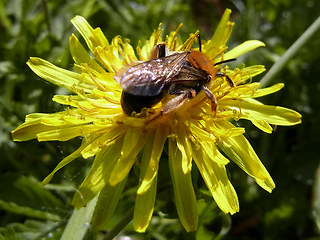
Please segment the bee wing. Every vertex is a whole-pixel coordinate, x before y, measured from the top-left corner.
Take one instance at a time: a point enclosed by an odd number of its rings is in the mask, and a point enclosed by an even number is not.
[[[116,73],[114,76],[114,79],[118,82],[120,83],[121,81],[122,75],[128,71],[128,69],[141,63],[143,62],[140,61],[136,61],[132,62],[128,64],[127,64],[124,66],[117,72]]]
[[[188,52],[184,52],[175,54],[165,57],[141,63],[131,67],[124,73],[122,75],[120,81],[121,86],[124,91],[133,95],[146,96],[155,96],[160,94],[166,83],[169,83],[171,79],[178,75],[188,54],[191,54]]]
[[[190,81],[199,82],[204,82],[208,81],[208,73],[203,70],[192,67],[187,66],[183,66],[179,72],[179,74],[172,79],[171,82],[172,83],[180,83],[184,82],[186,83]]]

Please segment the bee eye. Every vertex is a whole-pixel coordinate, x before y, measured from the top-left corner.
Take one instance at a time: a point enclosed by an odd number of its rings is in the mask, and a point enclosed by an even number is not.
[[[207,75],[207,78],[208,82],[211,81],[212,77],[211,75]]]

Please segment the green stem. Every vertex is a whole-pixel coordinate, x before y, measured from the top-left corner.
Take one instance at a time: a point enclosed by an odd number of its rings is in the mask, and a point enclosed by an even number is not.
[[[111,240],[115,238],[124,228],[132,219],[133,218],[134,208],[131,208],[128,213],[122,218],[114,228],[109,231],[107,235],[102,239],[104,240]]]
[[[46,20],[47,28],[49,33],[51,30],[51,26],[49,12],[48,7],[47,0],[42,0],[42,4],[44,9]]]
[[[260,83],[262,87],[267,85],[274,78],[276,74],[278,74],[287,63],[300,49],[317,31],[320,27],[320,17],[318,17],[306,31],[293,43],[290,47],[279,59],[271,68],[267,73],[261,80]]]

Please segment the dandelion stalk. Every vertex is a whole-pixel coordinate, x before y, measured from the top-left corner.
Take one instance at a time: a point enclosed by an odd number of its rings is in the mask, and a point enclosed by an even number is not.
[[[263,87],[269,84],[273,79],[283,68],[293,57],[311,38],[320,28],[320,17],[318,17],[312,24],[289,48],[279,59],[271,68],[267,73],[261,80],[260,83],[262,87]]]
[[[107,235],[102,239],[104,240],[111,240],[115,238],[113,237],[116,237],[132,219],[133,217],[134,208],[131,208],[128,213],[122,218],[114,228],[109,231]]]

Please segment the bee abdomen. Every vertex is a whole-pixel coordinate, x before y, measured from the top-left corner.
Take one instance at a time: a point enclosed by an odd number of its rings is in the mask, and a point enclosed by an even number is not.
[[[121,101],[121,105],[124,112],[130,117],[133,112],[140,113],[143,108],[150,108],[159,102],[163,97],[165,93],[163,92],[155,96],[140,96],[131,94],[124,91],[122,91]]]

